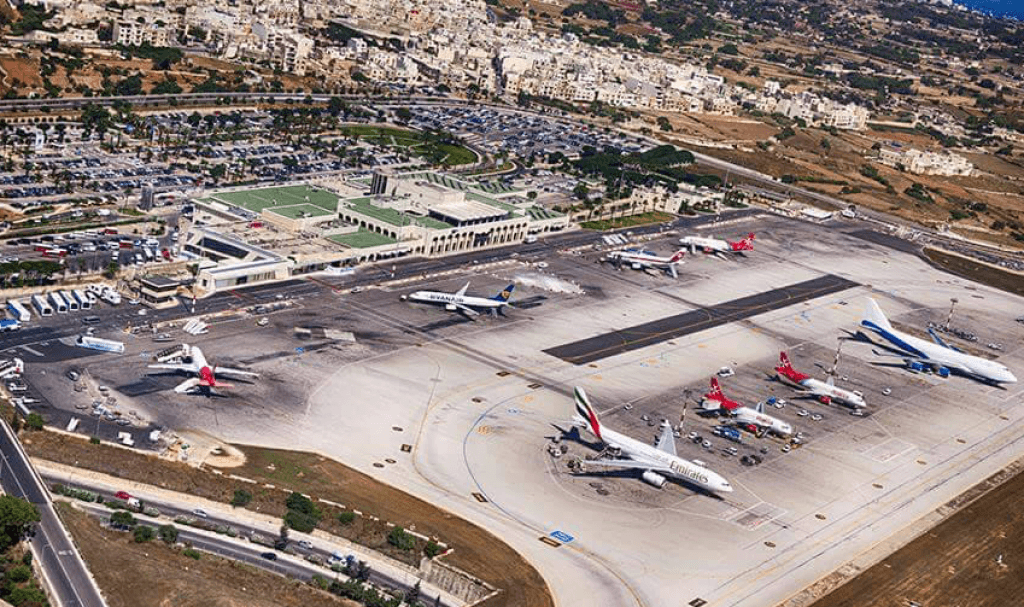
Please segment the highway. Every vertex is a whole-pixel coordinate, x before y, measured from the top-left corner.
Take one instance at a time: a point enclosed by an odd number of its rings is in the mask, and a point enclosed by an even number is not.
[[[32,468],[27,456],[6,422],[0,422],[0,456],[2,460],[0,471],[0,483],[5,493],[22,498],[36,505],[42,518],[30,540],[31,547],[55,596],[56,604],[62,607],[104,607],[105,603],[68,533],[56,513],[41,480]]]
[[[179,532],[179,541],[190,544],[195,548],[234,560],[248,563],[268,571],[308,582],[315,574],[330,577],[335,573],[329,569],[304,560],[307,556],[314,555],[326,563],[336,550],[322,545],[318,539],[309,535],[291,532],[287,555],[254,541],[250,544],[251,538],[264,538],[269,542],[277,537],[277,530],[259,526],[214,512],[208,512],[202,517],[193,514],[193,510],[176,503],[155,499],[149,496],[137,495],[145,506],[157,508],[166,520],[136,515],[139,521],[155,527],[164,524],[173,524],[173,519],[182,516],[202,521],[212,527],[221,526],[231,527],[239,533],[237,538],[202,531],[180,524],[175,524]],[[392,592],[405,592],[415,584],[415,579],[389,574],[369,561],[370,569],[369,583],[380,589]],[[46,481],[101,494],[107,502],[115,499],[109,486],[93,483],[79,477],[70,482],[67,477],[45,474]],[[91,514],[107,518],[113,511],[105,507],[81,503]],[[279,556],[273,560],[260,556],[270,551]],[[302,540],[310,542],[311,548],[306,548],[298,544]],[[442,597],[442,604],[449,605],[453,603]]]

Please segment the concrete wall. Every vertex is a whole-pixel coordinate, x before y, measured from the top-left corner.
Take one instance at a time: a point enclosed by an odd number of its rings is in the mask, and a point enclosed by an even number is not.
[[[487,583],[465,572],[444,563],[437,559],[430,559],[424,558],[419,566],[423,581],[464,600],[471,605],[475,604],[500,591]]]

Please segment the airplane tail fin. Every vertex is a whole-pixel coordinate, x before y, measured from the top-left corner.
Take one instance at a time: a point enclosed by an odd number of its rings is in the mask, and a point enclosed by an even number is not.
[[[676,263],[682,260],[685,254],[685,249],[681,249],[675,253],[670,259],[670,263]]]
[[[501,302],[507,302],[510,298],[515,287],[515,283],[509,285],[503,290],[495,296],[490,299]]]
[[[724,396],[717,378],[713,376],[710,381],[711,390],[706,396],[713,399],[717,400],[721,400]]]
[[[789,370],[793,369],[790,361],[785,351],[781,351],[779,360],[780,362],[780,368]]]
[[[733,251],[754,251],[754,232],[750,232],[743,240],[736,243],[730,243]]]
[[[892,328],[891,325],[878,304],[873,298],[868,298],[865,309],[864,316],[860,325],[877,330],[888,330]]]
[[[592,433],[599,439],[601,439],[601,426],[597,416],[592,407],[582,387],[574,387],[574,393],[575,409],[578,416],[582,418]]]

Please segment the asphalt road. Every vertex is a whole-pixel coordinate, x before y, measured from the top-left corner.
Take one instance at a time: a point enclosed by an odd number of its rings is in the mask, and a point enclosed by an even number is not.
[[[63,607],[104,607],[105,603],[76,550],[67,531],[54,511],[52,504],[39,478],[32,469],[27,457],[6,422],[0,422],[0,456],[2,460],[0,471],[0,483],[5,493],[25,499],[37,506],[41,519],[30,542],[36,557],[51,584],[59,605]]]
[[[817,278],[708,307],[698,309],[551,348],[543,352],[577,365],[587,364],[612,356],[740,320],[857,286],[855,282],[833,275],[827,275]]]

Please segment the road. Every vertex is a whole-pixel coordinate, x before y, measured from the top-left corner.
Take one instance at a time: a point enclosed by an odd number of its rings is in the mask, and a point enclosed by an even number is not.
[[[141,521],[154,526],[170,523],[176,518],[182,516],[200,520],[212,526],[224,526],[234,528],[238,533],[238,538],[200,532],[187,526],[176,525],[179,531],[179,541],[191,544],[195,548],[254,565],[268,571],[305,581],[312,579],[313,575],[332,576],[333,572],[326,568],[304,560],[308,556],[314,555],[326,563],[338,550],[323,546],[317,538],[293,532],[287,551],[297,559],[284,558],[268,559],[260,556],[269,552],[282,555],[270,547],[257,543],[249,543],[250,538],[265,538],[270,541],[276,537],[276,530],[254,525],[219,513],[205,512],[205,516],[197,516],[192,508],[146,496],[139,495],[145,506],[157,508],[166,520],[151,519],[143,516],[136,517]],[[416,580],[401,579],[382,570],[369,561],[370,567],[369,583],[381,589],[391,592],[405,592],[412,588]],[[100,494],[108,501],[114,501],[114,493],[109,486],[93,483],[79,477],[70,482],[67,477],[42,473],[47,481]],[[99,506],[86,506],[90,513],[108,517],[112,510]],[[300,539],[308,541],[312,547],[306,548],[299,544]],[[452,604],[443,597],[442,604]]]
[[[13,433],[6,422],[0,422],[0,455],[2,462],[0,473],[0,483],[5,493],[22,498],[36,505],[42,518],[30,543],[33,551],[56,597],[56,603],[63,607],[105,607],[105,602],[72,542],[70,536],[55,512],[50,498]]]

